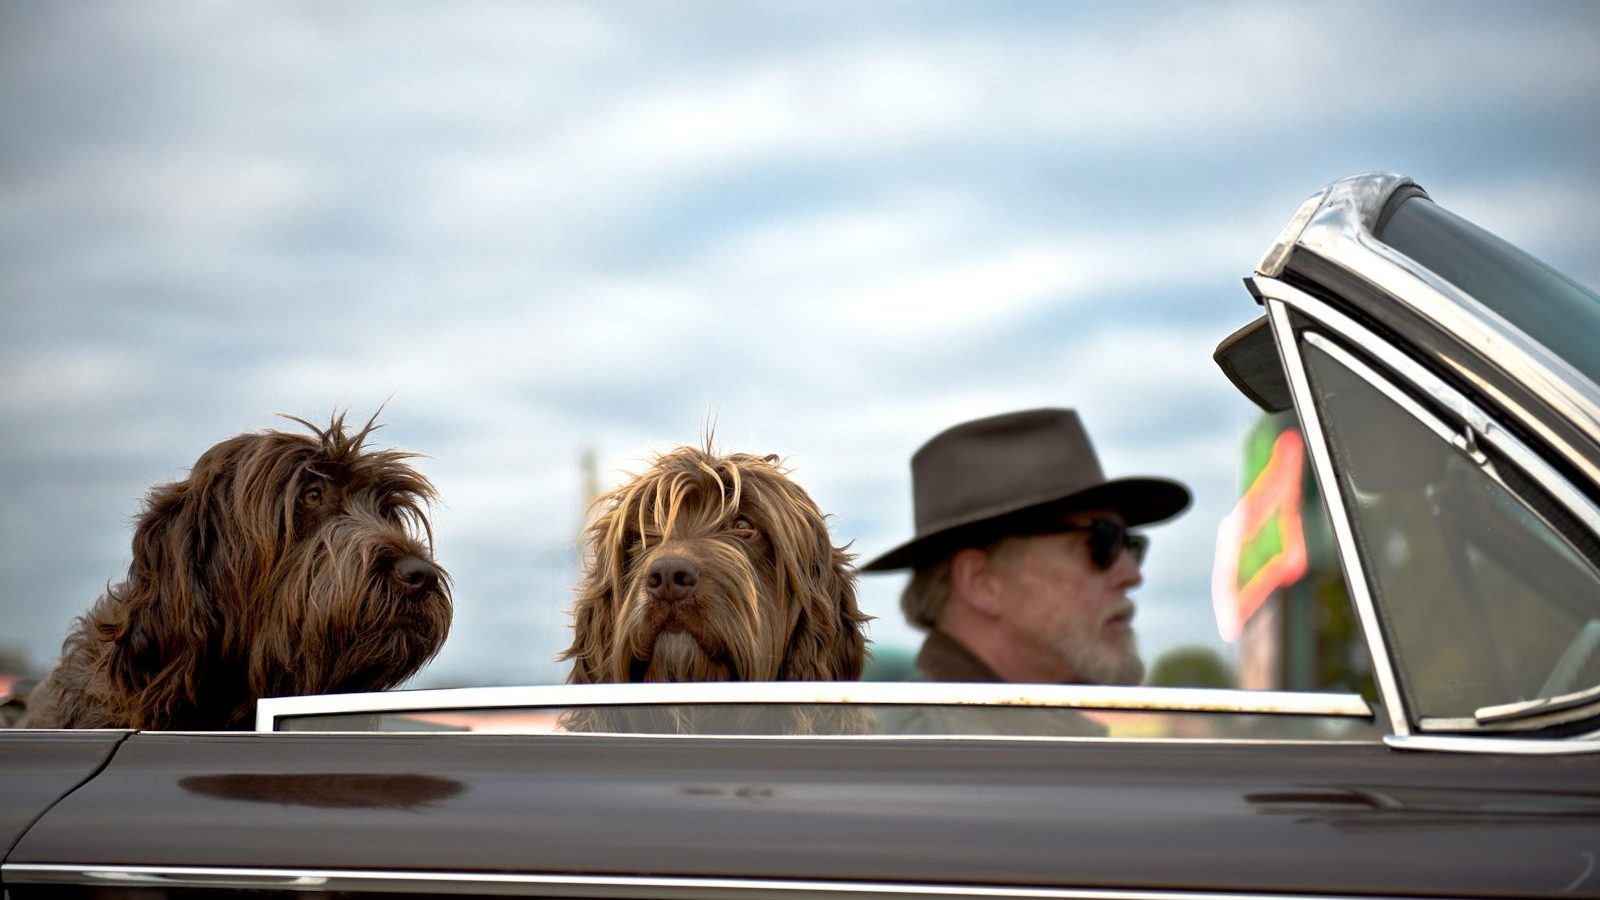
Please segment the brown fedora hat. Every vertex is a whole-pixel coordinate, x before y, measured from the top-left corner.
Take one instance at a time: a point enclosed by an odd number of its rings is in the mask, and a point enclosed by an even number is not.
[[[915,538],[860,567],[865,572],[920,566],[962,547],[984,544],[1008,534],[1039,530],[1072,510],[1105,509],[1119,513],[1130,527],[1169,519],[1184,510],[1191,500],[1188,489],[1176,481],[1159,478],[1106,479],[1087,434],[1075,411],[1067,409],[1035,409],[990,417],[956,425],[928,440],[911,458]]]

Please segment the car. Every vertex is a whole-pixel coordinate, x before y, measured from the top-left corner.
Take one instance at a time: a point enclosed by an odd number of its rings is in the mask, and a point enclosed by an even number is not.
[[[1295,416],[1371,675],[1370,691],[826,682],[582,685],[413,691],[261,700],[255,732],[6,731],[0,734],[0,877],[10,900],[75,896],[244,897],[532,896],[632,900],[888,900],[916,896],[1021,900],[1237,900],[1248,897],[1600,897],[1600,319],[1600,298],[1440,206],[1410,178],[1370,173],[1330,183],[1297,211],[1245,284],[1260,314],[1216,348],[1222,372],[1262,409]]]

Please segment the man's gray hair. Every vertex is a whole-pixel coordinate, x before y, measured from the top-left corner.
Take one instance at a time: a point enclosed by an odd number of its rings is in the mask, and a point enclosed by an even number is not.
[[[942,616],[951,594],[952,565],[954,557],[961,550],[956,550],[934,562],[917,568],[902,592],[900,605],[906,620],[914,626],[930,631]],[[980,547],[974,547],[985,554],[991,566],[1009,566],[1024,542],[1016,536],[1006,535]]]
[[[930,631],[942,615],[951,593],[952,556],[944,557],[933,563],[917,568],[903,590],[900,605],[906,619],[911,625]]]

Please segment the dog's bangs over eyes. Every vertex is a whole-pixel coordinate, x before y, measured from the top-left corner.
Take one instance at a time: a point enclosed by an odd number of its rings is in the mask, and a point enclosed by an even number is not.
[[[355,511],[375,516],[433,544],[433,538],[426,507],[437,494],[431,483],[406,463],[416,455],[396,450],[366,450],[364,441],[376,428],[375,418],[354,433],[346,433],[343,415],[336,415],[325,429],[297,417],[287,417],[311,430],[311,435],[275,431],[237,438],[219,445],[197,462],[196,469],[216,473],[213,480],[233,478],[227,502],[231,517],[245,529],[257,547],[278,547],[284,553],[290,542]]]
[[[828,541],[827,527],[822,513],[806,493],[798,485],[777,473],[758,470],[747,479],[746,498],[749,510],[760,510],[760,515],[746,516],[760,534],[777,547],[821,549]]]
[[[654,548],[675,537],[724,535],[733,540],[762,539],[770,559],[773,545],[809,546],[828,539],[824,518],[807,494],[784,475],[775,458],[736,454],[708,463],[702,451],[683,447],[658,462],[663,475],[620,488],[600,500],[611,512],[602,517],[605,543],[623,550],[629,568]]]
[[[615,545],[628,548],[630,554],[648,552],[651,548],[680,534],[704,534],[712,532],[737,515],[742,494],[742,477],[736,466],[713,468],[700,459],[697,451],[680,450],[663,459],[662,465],[671,470],[663,477],[621,488],[601,501],[609,500],[611,509],[627,513],[614,518],[608,539]]]

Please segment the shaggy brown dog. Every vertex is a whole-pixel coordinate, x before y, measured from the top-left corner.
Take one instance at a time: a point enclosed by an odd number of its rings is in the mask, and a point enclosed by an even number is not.
[[[314,435],[272,431],[244,434],[215,445],[200,457],[185,480],[152,488],[136,527],[130,572],[77,621],[56,670],[33,692],[26,724],[31,727],[99,727],[180,730],[248,729],[259,697],[388,689],[411,675],[440,648],[449,627],[451,608],[447,574],[432,562],[430,528],[424,509],[434,496],[433,485],[404,462],[414,454],[362,448],[375,423],[347,436],[341,414],[324,430],[298,418]]]
[[[708,449],[684,447],[658,458],[651,469],[596,501],[602,510],[587,530],[587,566],[574,611],[574,641],[562,658],[574,661],[569,683],[652,681],[771,680],[853,680],[860,677],[866,655],[862,626],[867,618],[857,608],[850,555],[832,545],[823,514],[803,489],[786,477],[775,456],[715,455]]]

